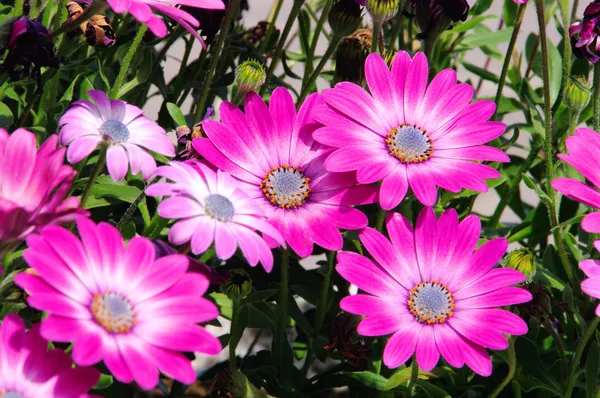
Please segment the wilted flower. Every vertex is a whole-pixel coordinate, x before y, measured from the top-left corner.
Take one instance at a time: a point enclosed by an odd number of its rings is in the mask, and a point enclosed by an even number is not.
[[[337,83],[344,81],[355,83],[359,85],[363,85],[365,81],[364,64],[366,59],[369,54],[372,43],[372,31],[369,29],[359,29],[351,35],[344,38],[338,46],[335,57],[336,61],[335,67],[334,82]]]
[[[242,93],[247,93],[251,91],[256,91],[264,84],[266,77],[265,71],[263,65],[256,60],[246,60],[237,67],[235,73],[238,90]]]
[[[398,11],[399,7],[399,0],[366,0],[366,8],[373,20],[380,24],[387,21],[391,19],[395,16]]]
[[[254,45],[260,45],[264,41],[266,37],[266,33],[269,28],[270,22],[266,21],[260,21],[257,25],[245,33],[244,38]],[[279,30],[276,28],[274,28],[270,41],[275,43],[279,35]]]
[[[48,350],[48,344],[40,334],[40,324],[36,323],[26,332],[24,321],[15,314],[8,314],[2,321],[0,329],[0,397],[7,398],[33,397],[56,398],[76,398],[93,397],[85,394],[99,381],[100,374],[96,369],[89,367],[72,367],[72,361],[66,353],[59,349]]]
[[[451,22],[465,21],[468,15],[469,5],[466,0],[411,0],[411,5],[415,10],[417,23],[421,32],[417,36],[422,39],[427,39],[431,37],[435,38],[444,31],[451,27]]]
[[[220,29],[222,21],[225,15],[225,9],[214,9],[198,8],[187,5],[182,5],[181,9],[188,13],[199,21],[200,34],[205,38],[207,44],[210,44],[216,36]],[[242,19],[242,10],[248,10],[248,0],[241,0],[240,3],[237,19]],[[230,0],[223,0],[225,7],[229,5]]]
[[[598,34],[600,31],[599,22],[600,24],[600,0],[595,0],[586,7],[582,21],[574,23],[569,27],[569,33],[571,37],[571,44],[575,55],[579,57],[586,57],[590,62],[595,63],[600,59],[600,43],[598,40]]]
[[[362,10],[358,3],[354,0],[338,0],[332,7],[328,15],[328,21],[333,33],[340,36],[346,36],[352,34],[357,29],[358,29],[362,20]]]
[[[370,359],[372,355],[372,350],[366,343],[363,338],[358,335],[356,328],[361,317],[345,313],[337,315],[331,327],[329,344],[322,347],[331,355],[335,349],[351,364],[359,370],[366,370]]]
[[[177,153],[174,160],[178,161],[182,161],[199,158],[199,155],[193,147],[192,142],[194,139],[206,136],[202,127],[202,122],[215,115],[214,106],[210,105],[208,108],[202,121],[194,125],[191,129],[187,126],[183,125],[177,127],[176,131],[177,145]]]
[[[212,320],[218,316],[218,309],[212,302],[202,296],[209,286],[209,281],[201,274],[188,272],[188,260],[184,255],[173,255],[157,258],[155,248],[148,239],[136,235],[126,246],[119,231],[107,223],[96,224],[89,219],[79,218],[77,223],[80,239],[64,228],[53,226],[45,227],[39,235],[31,235],[27,240],[28,247],[23,256],[29,265],[38,274],[20,273],[15,278],[15,283],[29,294],[27,301],[31,307],[49,314],[41,323],[40,333],[46,340],[73,344],[73,361],[80,366],[89,366],[102,361],[116,379],[124,383],[135,381],[144,389],[154,388],[159,382],[159,371],[186,384],[192,384],[197,378],[191,363],[181,352],[197,352],[214,355],[221,351],[221,342],[198,323]]]
[[[0,53],[9,50],[1,69],[13,74],[16,79],[21,72],[25,75],[34,74],[38,82],[38,89],[41,89],[41,80],[40,67],[52,67],[56,68],[59,66],[58,61],[55,55],[52,41],[45,38],[51,32],[39,22],[25,18],[19,18],[6,20],[2,29],[10,28],[10,33],[7,40],[0,42]],[[16,70],[21,65],[22,70]]]

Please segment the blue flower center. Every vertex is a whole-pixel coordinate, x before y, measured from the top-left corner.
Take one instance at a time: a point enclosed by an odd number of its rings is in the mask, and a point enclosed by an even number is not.
[[[130,133],[126,125],[120,121],[116,120],[107,120],[100,126],[99,131],[103,138],[109,141],[114,142],[120,142],[127,141],[130,135]]]
[[[385,140],[390,154],[398,159],[403,163],[419,163],[427,160],[433,155],[433,146],[432,141],[426,131],[421,129],[416,126],[400,124],[401,125],[389,131]]]
[[[208,215],[220,221],[229,221],[233,218],[235,211],[233,204],[228,198],[222,195],[218,194],[212,194],[207,196],[205,200],[205,210]]]
[[[135,324],[137,316],[134,310],[134,307],[127,298],[117,293],[107,292],[109,293],[96,294],[93,299],[91,306],[91,310],[95,320],[109,332],[118,333],[128,333]]]
[[[454,303],[453,295],[447,287],[443,283],[436,281],[426,281],[418,284],[411,290],[408,302],[408,306],[410,311],[415,317],[420,322],[429,324],[442,323],[453,315]]]
[[[264,177],[260,187],[268,201],[281,208],[289,209],[293,209],[298,207],[305,203],[309,196],[311,190],[309,186],[310,178],[306,177],[301,169],[285,164],[281,166],[272,168]]]

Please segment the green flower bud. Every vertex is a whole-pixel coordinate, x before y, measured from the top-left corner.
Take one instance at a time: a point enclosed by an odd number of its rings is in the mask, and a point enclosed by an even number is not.
[[[351,34],[360,27],[362,19],[361,6],[354,0],[339,0],[332,7],[328,15],[329,24],[334,34],[340,36],[346,36]]]
[[[243,298],[252,292],[252,281],[249,275],[245,270],[241,269],[234,269],[230,271],[230,276],[227,282],[223,285],[222,290],[231,300],[238,300]]]
[[[235,72],[238,88],[241,93],[245,93],[258,90],[265,82],[266,75],[262,64],[255,60],[246,60],[236,68],[236,72]]]
[[[521,272],[530,280],[535,273],[536,269],[536,261],[535,257],[529,250],[525,248],[521,248],[513,251],[509,253],[505,260],[504,267],[511,268]]]
[[[399,0],[366,0],[366,8],[369,13],[372,17],[375,22],[381,24],[388,21],[394,17],[397,13],[399,9]]]
[[[580,112],[588,105],[590,98],[591,90],[590,85],[587,79],[583,76],[577,76],[570,79],[567,85],[565,99],[568,106],[572,109]]]
[[[337,49],[335,70],[334,83],[338,83],[344,81],[352,82],[362,86],[365,81],[364,64],[367,57],[369,55],[372,41],[372,32],[368,29],[359,29],[353,34],[344,38],[340,43]]]

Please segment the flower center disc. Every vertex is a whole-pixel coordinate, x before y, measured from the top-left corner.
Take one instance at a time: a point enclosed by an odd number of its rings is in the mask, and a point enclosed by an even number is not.
[[[2,392],[0,390],[0,398],[25,398],[23,394],[14,391],[10,391]]]
[[[207,214],[211,217],[216,219],[220,221],[229,221],[233,218],[235,211],[233,204],[229,199],[222,195],[218,194],[211,194],[205,198],[205,210]]]
[[[99,129],[100,134],[102,135],[104,139],[114,142],[121,142],[126,141],[129,137],[130,133],[126,125],[120,121],[116,120],[108,120],[101,125]]]
[[[399,124],[401,125],[389,131],[385,140],[390,154],[398,159],[403,163],[419,163],[427,160],[433,155],[433,146],[432,141],[426,131],[412,125]]]
[[[128,299],[121,295],[116,293],[108,292],[110,293],[97,294],[94,296],[91,308],[95,320],[109,332],[118,333],[128,333],[136,323],[136,314],[133,306]]]
[[[424,323],[431,324],[444,322],[453,315],[454,303],[453,295],[447,287],[443,283],[435,281],[426,281],[418,284],[411,290],[408,302],[409,309],[418,321]]]
[[[293,209],[300,206],[305,203],[311,190],[309,186],[310,178],[306,177],[300,168],[283,164],[282,166],[272,168],[264,177],[260,187],[267,199],[273,204],[282,208],[289,209]]]

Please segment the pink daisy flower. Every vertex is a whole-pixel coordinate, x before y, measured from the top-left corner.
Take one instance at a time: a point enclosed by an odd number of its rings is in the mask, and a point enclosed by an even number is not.
[[[361,242],[374,260],[352,252],[338,252],[336,270],[347,280],[366,293],[343,298],[339,306],[347,312],[366,316],[358,326],[358,333],[367,336],[380,336],[393,333],[384,348],[383,363],[391,369],[403,364],[416,352],[416,361],[421,369],[428,371],[435,367],[441,355],[451,366],[459,368],[465,364],[480,375],[489,376],[492,371],[492,363],[485,349],[504,350],[509,346],[505,334],[521,335],[527,333],[527,325],[520,317],[499,307],[531,301],[532,296],[527,290],[509,286],[525,281],[526,277],[516,270],[507,268],[494,268],[507,249],[508,241],[503,238],[492,239],[475,251],[480,236],[481,222],[475,215],[468,216],[459,224],[457,213],[452,209],[447,211],[437,220],[432,207],[421,210],[414,230],[406,218],[396,212],[387,216],[387,229],[391,242],[375,229],[366,228],[359,235]]]
[[[94,387],[101,375],[95,368],[73,368],[71,360],[65,352],[59,349],[48,350],[48,342],[40,336],[40,325],[35,323],[27,333],[23,321],[15,314],[8,314],[0,326],[0,397],[7,398],[37,397],[56,398],[92,398],[87,392]]]
[[[271,96],[269,107],[256,93],[248,93],[245,98],[245,115],[233,104],[224,101],[220,108],[221,122],[209,120],[202,122],[208,138],[199,138],[193,141],[194,148],[206,159],[217,167],[230,173],[240,181],[240,186],[264,211],[268,221],[279,230],[292,249],[301,257],[307,257],[313,252],[313,242],[329,250],[339,250],[344,242],[338,228],[359,229],[368,225],[367,217],[360,211],[349,206],[373,202],[377,193],[373,186],[358,186],[354,173],[330,173],[324,167],[324,161],[331,150],[315,142],[312,137],[313,131],[320,126],[311,115],[316,106],[323,104],[320,95],[314,94],[308,97],[297,114],[292,97],[285,88],[277,88]],[[278,243],[266,236],[269,247],[276,247]]]
[[[198,352],[213,355],[221,350],[220,341],[196,323],[213,319],[219,314],[216,305],[200,296],[205,293],[209,285],[207,278],[198,273],[187,273],[188,263],[186,256],[171,255],[156,259],[156,249],[150,241],[142,237],[135,237],[125,246],[118,230],[106,223],[95,224],[87,218],[77,218],[80,240],[65,228],[52,226],[43,228],[40,235],[30,235],[27,240],[29,248],[24,254],[24,258],[37,274],[22,273],[15,276],[15,283],[29,293],[28,305],[49,314],[41,323],[40,333],[48,341],[73,342],[73,361],[80,366],[92,365],[102,360],[115,378],[125,384],[135,380],[142,388],[151,389],[157,385],[160,371],[172,378],[187,384],[194,383],[196,376],[190,361],[180,352]]]
[[[0,129],[0,258],[13,249],[28,235],[47,224],[58,224],[72,221],[79,215],[88,215],[87,211],[79,208],[80,200],[75,197],[66,198],[76,173],[70,166],[63,164],[65,148],[57,148],[58,136],[52,135],[37,149],[35,134],[23,129],[18,129],[10,135],[5,129]]]
[[[167,33],[167,28],[162,18],[152,12],[153,9],[169,17],[182,26],[199,40],[205,46],[204,42],[195,29],[200,26],[198,20],[188,13],[176,6],[180,5],[198,8],[225,10],[225,6],[221,0],[178,0],[174,1],[164,0],[108,0],[109,5],[115,13],[120,14],[126,12],[131,13],[140,23],[146,23],[154,35],[161,38],[165,37]]]
[[[600,137],[598,133],[593,130],[586,128],[577,128],[575,132],[574,136],[568,137],[565,142],[568,154],[557,154],[558,158],[571,165],[593,184],[594,188],[581,181],[569,178],[558,178],[552,181],[553,188],[568,197],[585,205],[596,209],[600,209],[600,194],[596,189],[600,187],[600,170],[598,167],[597,154],[600,149]],[[590,233],[600,233],[600,212],[596,212],[585,215],[581,223],[582,229]]]
[[[143,111],[139,108],[120,100],[110,100],[104,92],[92,90],[88,92],[93,101],[81,100],[75,102],[59,120],[60,133],[59,138],[61,145],[68,146],[67,158],[70,163],[78,163],[92,153],[101,143],[106,142],[109,146],[107,153],[107,166],[109,173],[113,180],[118,181],[126,177],[130,164],[132,174],[142,173],[143,178],[147,180],[156,168],[156,162],[147,150],[171,157],[175,155],[174,145],[168,137],[164,129],[143,115]]]
[[[452,192],[458,192],[463,188],[484,192],[488,189],[484,179],[499,178],[498,170],[471,160],[507,162],[509,158],[502,150],[482,145],[504,134],[504,123],[488,121],[496,109],[493,101],[479,101],[470,104],[474,90],[469,84],[457,84],[456,72],[451,69],[442,70],[428,86],[428,64],[424,53],[417,53],[412,60],[406,52],[402,51],[396,55],[390,72],[383,58],[377,54],[369,55],[364,66],[370,94],[355,83],[342,82],[322,94],[328,106],[315,109],[315,119],[326,126],[313,133],[316,141],[337,148],[325,161],[326,170],[337,172],[357,171],[357,179],[362,185],[381,181],[379,200],[385,211],[396,207],[406,195],[409,185],[420,202],[427,206],[435,205],[438,186]]]
[[[584,280],[581,284],[581,288],[583,292],[596,299],[600,298],[600,260],[588,259],[580,262],[579,265],[582,270],[588,278]],[[595,241],[594,244],[595,248],[600,251],[600,241]],[[600,303],[596,308],[596,315],[600,316]]]
[[[254,266],[260,261],[267,272],[270,272],[273,266],[273,255],[267,244],[254,230],[257,230],[270,237],[281,245],[285,245],[280,233],[263,219],[264,211],[242,191],[238,187],[237,181],[229,174],[220,170],[214,171],[205,165],[195,160],[190,160],[186,163],[173,161],[167,166],[159,167],[155,174],[167,178],[174,183],[160,182],[147,187],[146,193],[151,196],[171,196],[158,205],[158,213],[161,217],[169,219],[180,219],[169,229],[169,241],[177,246],[190,241],[193,254],[202,254],[215,242],[216,256],[224,261],[230,258],[234,255],[238,245],[250,265]]]

